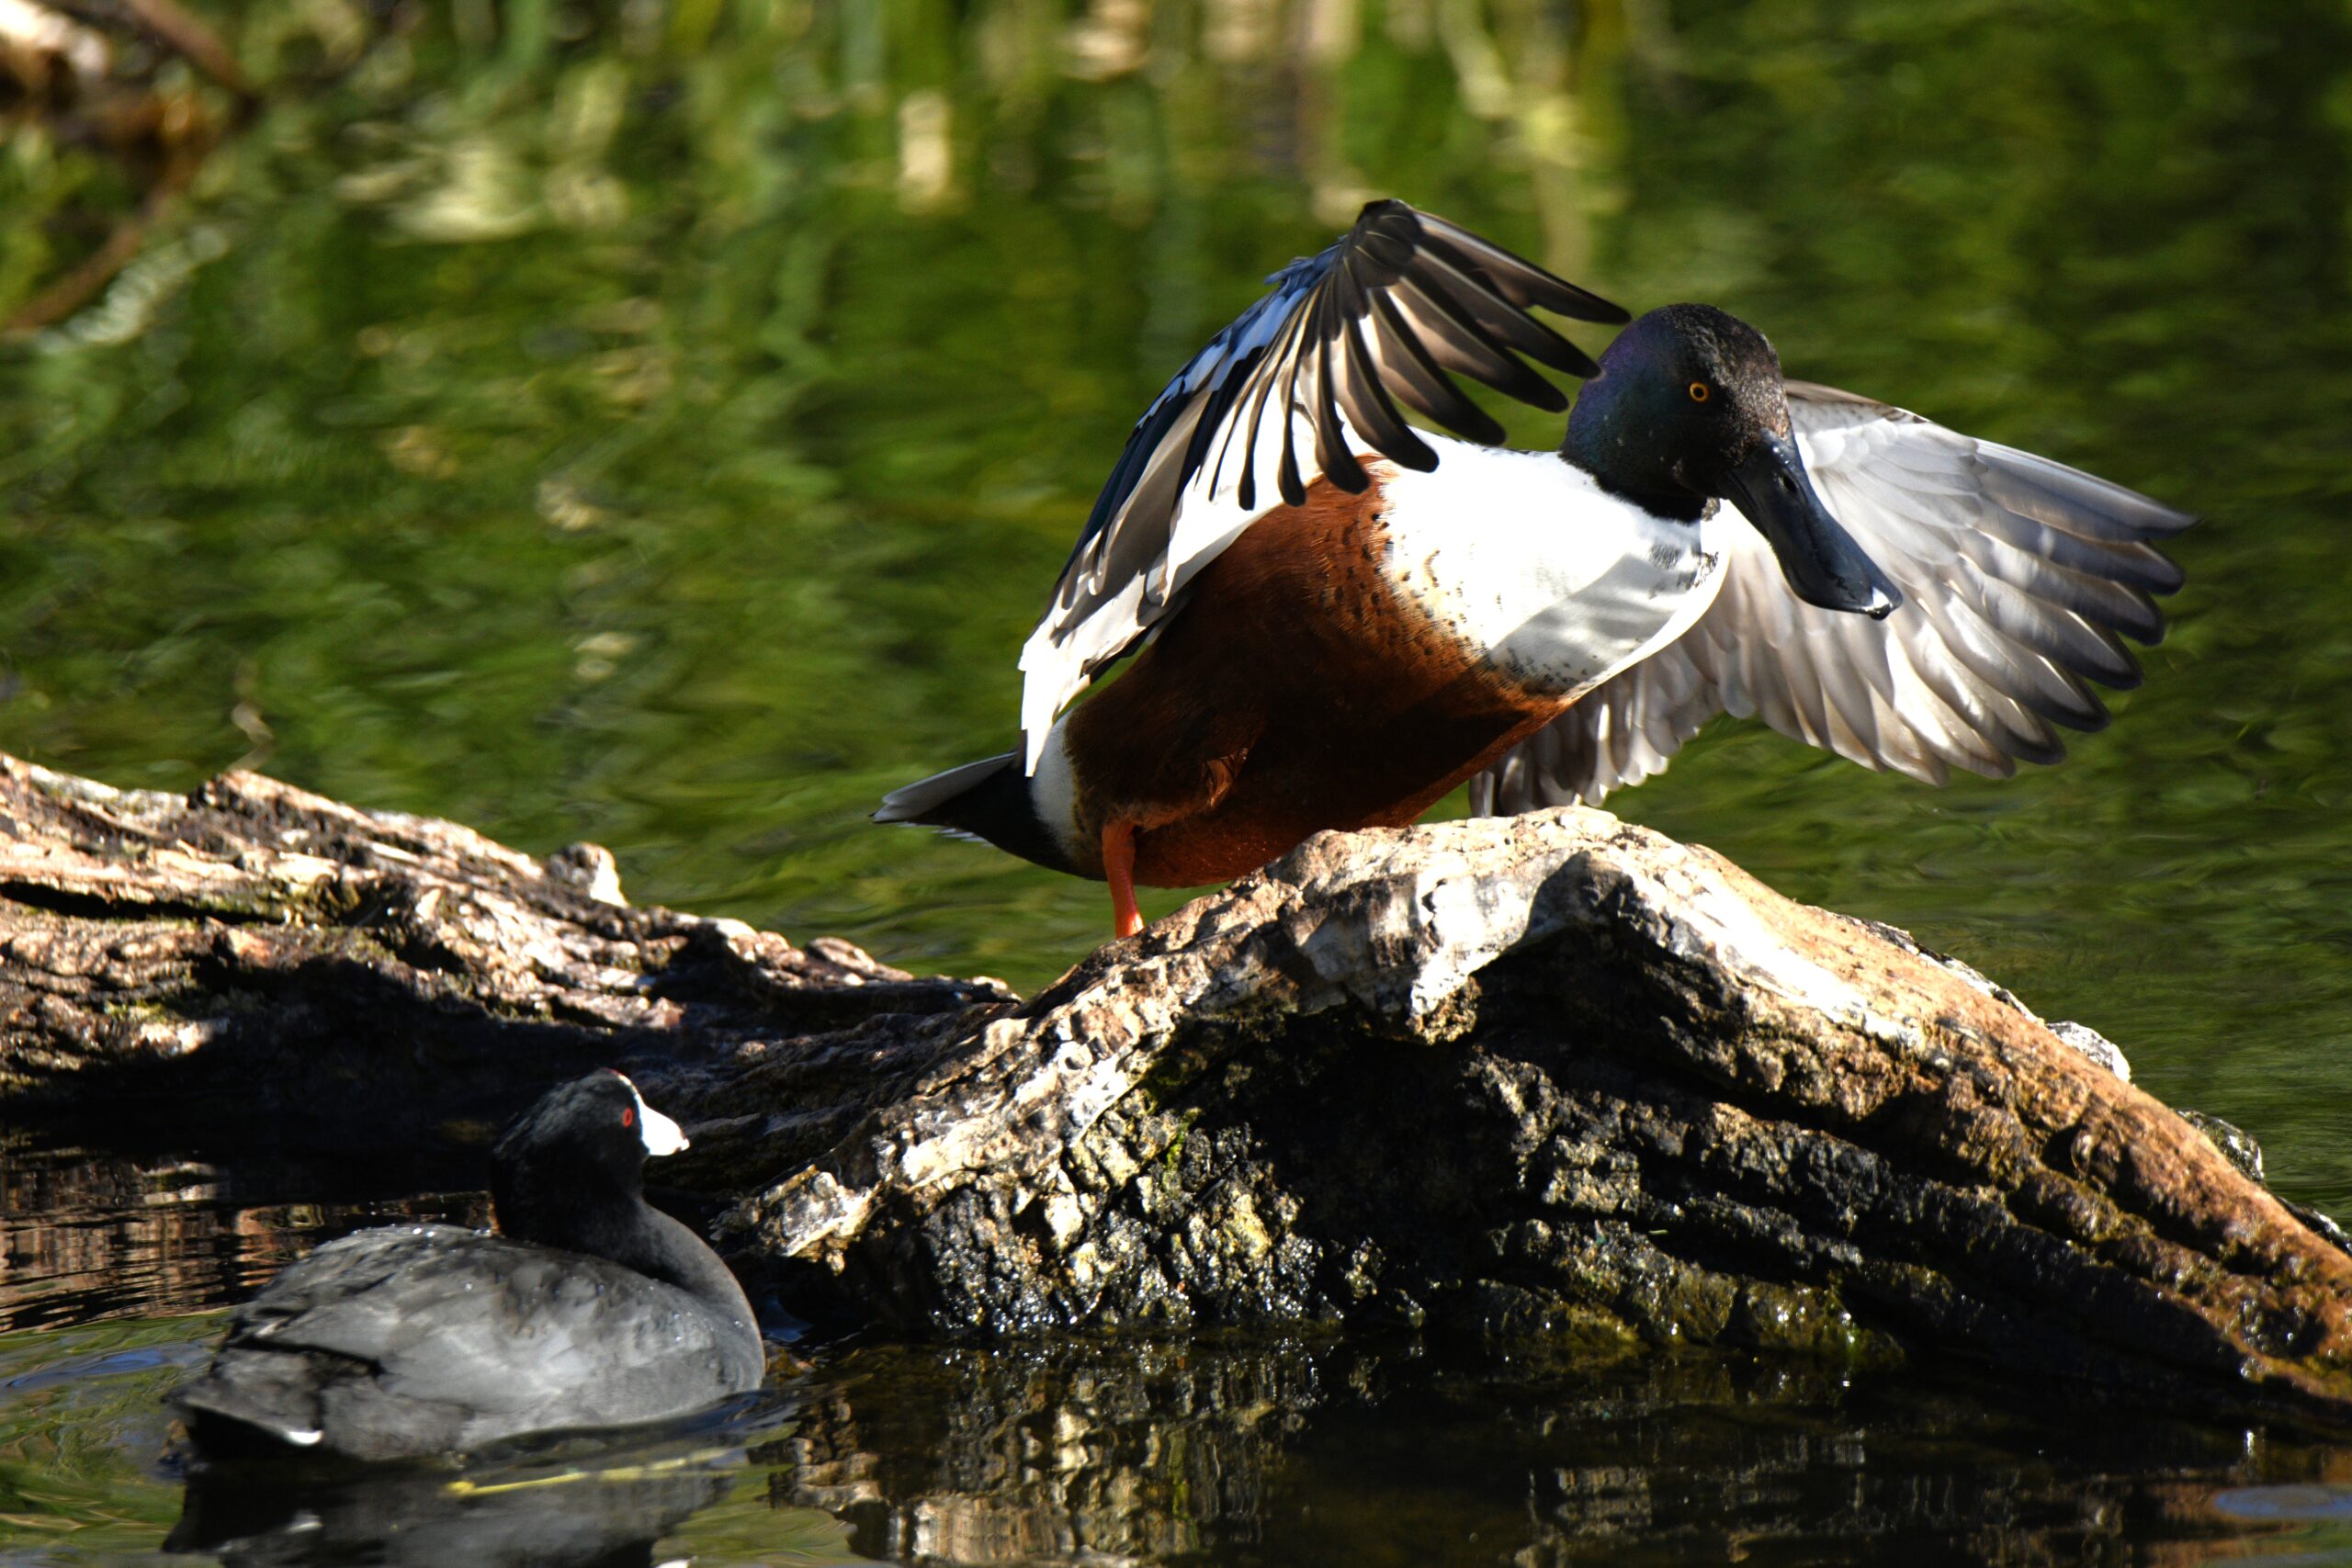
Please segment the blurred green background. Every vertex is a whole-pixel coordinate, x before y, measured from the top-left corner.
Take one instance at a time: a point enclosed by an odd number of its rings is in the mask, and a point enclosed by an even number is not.
[[[2123,1043],[2150,1088],[2248,1126],[2289,1193],[2352,1211],[2346,1067],[2352,1028],[2352,596],[2338,540],[2351,482],[2352,11],[2339,0],[1250,0],[811,4],[790,0],[188,0],[259,88],[251,111],[170,51],[117,39],[117,67],[161,108],[146,119],[0,96],[0,749],[121,784],[181,789],[236,763],[368,806],[450,816],[537,852],[587,837],[616,850],[631,896],[859,942],[894,964],[1042,983],[1105,934],[1104,890],[864,815],[888,787],[1012,743],[1018,647],[1130,423],[1170,373],[1290,257],[1319,247],[1369,196],[1400,195],[1487,233],[1636,309],[1699,298],[1757,321],[1790,367],[2091,468],[2206,516],[2178,547],[2190,581],[2143,690],[2062,767],[1936,792],[1724,723],[1612,809],[1723,850],[1789,894],[1894,922]],[[104,288],[62,310],[56,291],[132,222],[136,255]],[[1526,445],[1556,441],[1557,420],[1514,418]]]

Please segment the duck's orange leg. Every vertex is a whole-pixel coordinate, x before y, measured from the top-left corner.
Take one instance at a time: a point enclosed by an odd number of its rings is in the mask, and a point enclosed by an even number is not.
[[[1101,839],[1104,872],[1112,890],[1114,916],[1114,939],[1124,939],[1140,932],[1143,922],[1134,892],[1135,823],[1113,819],[1102,829]]]

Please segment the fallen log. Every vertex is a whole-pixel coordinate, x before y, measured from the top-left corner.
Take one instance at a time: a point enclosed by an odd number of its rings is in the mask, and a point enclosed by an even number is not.
[[[257,1146],[367,1158],[432,1143],[475,1146],[551,1077],[617,1062],[646,1071],[696,1061],[749,1063],[774,1047],[887,1015],[900,1043],[916,1018],[1014,999],[995,981],[920,980],[829,938],[802,948],[744,924],[627,905],[610,853],[583,844],[536,861],[449,822],[356,809],[252,773],[229,773],[187,796],[119,790],[0,757],[0,1090],[17,1121],[32,1118],[227,1157]],[[832,1114],[858,1109],[845,1089]]]
[[[10,761],[0,772],[0,1078],[13,1119],[104,1115],[122,1126],[204,1101],[213,1158],[245,1136],[311,1136],[359,1156],[424,1137],[463,1142],[550,1077],[594,1060],[623,1065],[691,1128],[688,1183],[725,1208],[715,1229],[736,1260],[800,1314],[953,1336],[1304,1325],[1447,1330],[1612,1357],[1659,1345],[1758,1346],[1876,1357],[1926,1345],[2141,1386],[2250,1393],[2330,1420],[2352,1416],[2352,1259],[2325,1222],[2290,1211],[2191,1122],[2131,1086],[2090,1032],[2046,1025],[1997,987],[1890,930],[1782,899],[1717,856],[1587,809],[1315,839],[1265,870],[1094,954],[1026,1004],[991,982],[913,978],[852,949],[624,903],[606,854],[581,845],[539,863],[451,824],[356,810],[249,774],[228,774],[186,798],[121,792]]]

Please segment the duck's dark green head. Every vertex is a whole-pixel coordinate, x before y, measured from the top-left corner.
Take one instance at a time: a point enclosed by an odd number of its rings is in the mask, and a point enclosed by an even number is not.
[[[1683,303],[1653,310],[1631,323],[1600,357],[1600,373],[1585,386],[1571,414],[1562,453],[1608,489],[1661,515],[1696,518],[1717,498],[1736,506],[1770,542],[1792,589],[1809,604],[1883,617],[1901,604],[1901,594],[1824,507],[1811,483],[1793,437],[1778,356],[1761,333],[1717,308]]]

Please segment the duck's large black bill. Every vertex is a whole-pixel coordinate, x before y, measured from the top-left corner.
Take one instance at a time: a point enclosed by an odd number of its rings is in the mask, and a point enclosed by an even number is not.
[[[1804,602],[1825,609],[1884,617],[1903,603],[1903,595],[1823,505],[1812,485],[1792,435],[1766,436],[1727,478],[1725,494],[1762,534],[1773,549],[1792,590]]]

